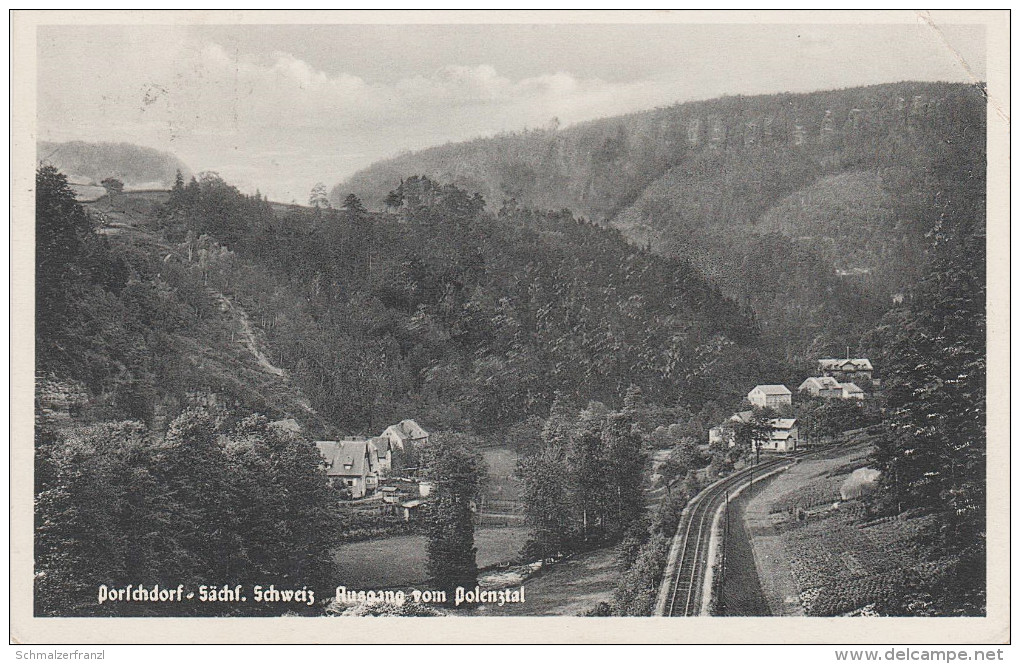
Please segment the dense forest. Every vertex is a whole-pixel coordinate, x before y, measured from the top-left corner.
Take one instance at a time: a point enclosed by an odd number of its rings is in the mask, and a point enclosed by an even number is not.
[[[634,243],[691,261],[733,298],[754,310],[765,333],[778,342],[789,359],[806,361],[839,352],[869,329],[926,269],[926,233],[934,226],[936,201],[969,182],[984,186],[984,98],[980,87],[946,83],[901,83],[816,93],[726,97],[586,123],[560,130],[540,129],[436,147],[386,160],[358,173],[332,190],[334,200],[351,191],[379,210],[401,178],[415,173],[481,193],[495,207],[506,199],[541,209],[570,209],[601,224],[617,227]]]
[[[133,232],[104,236],[121,246],[102,270],[115,272],[117,282],[69,299],[71,322],[52,326],[52,336],[40,339],[39,369],[76,380],[109,412],[142,419],[172,418],[204,391],[272,417],[296,417],[333,432],[366,433],[411,416],[439,428],[492,434],[529,417],[546,415],[556,390],[582,403],[595,399],[618,407],[629,384],[640,386],[650,401],[700,410],[712,402],[736,399],[757,375],[789,372],[760,347],[754,319],[682,260],[653,254],[630,245],[617,231],[599,227],[564,211],[541,213],[509,206],[490,214],[479,197],[423,178],[409,178],[401,189],[399,210],[384,214],[315,208],[277,211],[259,196],[246,196],[211,174],[185,185],[182,180]],[[270,376],[195,360],[238,345],[224,323],[224,311],[241,311],[252,323],[268,362],[288,374],[288,389],[280,391]],[[89,352],[66,354],[61,349],[84,343]]]

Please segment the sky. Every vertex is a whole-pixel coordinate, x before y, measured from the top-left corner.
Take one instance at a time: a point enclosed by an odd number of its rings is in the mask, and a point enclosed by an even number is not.
[[[329,187],[381,158],[442,143],[548,125],[556,117],[562,127],[587,120],[724,95],[811,91],[907,80],[974,81],[986,78],[983,26],[932,26],[919,19],[916,23],[891,25],[693,25],[689,24],[597,25],[224,25],[41,26],[37,34],[37,116],[39,139],[129,142],[173,152],[195,171],[213,170],[246,192],[260,190],[274,200],[306,202],[311,188],[320,180]]]

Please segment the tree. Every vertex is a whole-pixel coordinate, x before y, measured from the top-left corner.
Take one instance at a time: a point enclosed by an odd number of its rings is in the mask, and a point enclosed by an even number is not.
[[[309,205],[317,209],[332,209],[332,206],[329,200],[327,188],[324,183],[318,182],[312,188],[309,199]]]
[[[95,312],[86,312],[86,294],[94,283],[110,277],[110,288],[117,288],[127,275],[105,269],[114,267],[94,230],[93,221],[77,201],[64,176],[51,166],[44,166],[37,171],[36,184],[35,322],[37,370],[63,370],[72,365],[80,365],[83,359],[79,351],[82,339],[76,333],[79,328],[95,329],[82,321],[94,318]]]
[[[643,510],[643,487],[645,458],[641,448],[642,442],[641,436],[635,431],[633,418],[630,412],[626,411],[610,413],[602,432],[602,447],[605,460],[605,474],[607,486],[608,510],[606,525],[612,539],[618,539],[632,523],[637,522]]]
[[[567,401],[560,391],[556,391],[549,415],[544,424],[541,433],[542,439],[546,447],[553,446],[563,447],[567,445],[570,438],[576,429],[576,416],[571,410]]]
[[[685,477],[690,472],[696,470],[700,458],[695,440],[690,438],[684,438],[676,445],[667,458],[658,469],[668,490],[671,484],[681,478]]]
[[[54,302],[49,298],[60,297],[69,288],[81,283],[85,275],[85,266],[88,244],[95,236],[93,223],[83,208],[78,204],[65,176],[51,166],[43,166],[37,171],[36,184],[36,267],[37,303],[46,305],[39,313],[45,314],[47,308],[52,308]]]
[[[359,216],[367,213],[367,210],[362,203],[359,197],[352,193],[350,193],[345,197],[342,208],[348,213],[355,216]]]
[[[517,473],[523,484],[522,498],[524,502],[526,522],[531,530],[531,537],[526,548],[528,555],[543,559],[567,550],[571,539],[571,526],[569,505],[564,481],[567,471],[562,449],[558,446],[552,446],[521,459],[518,464]]]
[[[456,586],[471,588],[477,581],[476,549],[474,545],[473,507],[478,494],[480,479],[483,474],[483,463],[480,457],[467,447],[463,436],[454,434],[434,434],[428,446],[421,451],[426,468],[425,475],[434,485],[427,504],[426,527],[428,560],[426,566],[429,581],[435,589],[446,591],[451,600]]]
[[[36,463],[36,610],[39,615],[279,615],[281,608],[270,604],[134,603],[98,605],[95,592],[98,585],[204,583],[225,578],[241,584],[270,583],[327,588],[335,579],[333,551],[343,528],[337,516],[337,497],[320,468],[318,452],[310,442],[268,426],[265,416],[246,416],[227,432],[218,429],[206,411],[190,409],[174,420],[163,440],[153,435],[140,422],[110,422],[71,430],[50,425],[45,401],[67,386],[48,382],[47,397],[38,401],[42,415],[37,430]],[[319,606],[287,609],[318,614]]]
[[[106,190],[108,196],[113,197],[114,195],[122,193],[124,188],[124,183],[120,179],[113,177],[109,177],[101,180],[101,184]]]
[[[245,565],[238,573],[237,582],[258,583],[267,578],[276,579],[278,585],[290,583],[298,586],[329,587],[336,573],[333,550],[339,543],[343,525],[336,507],[341,495],[328,484],[316,447],[297,435],[269,426],[267,418],[260,415],[251,415],[238,422],[229,434],[225,450],[227,461],[233,470],[234,489],[232,509],[243,540]],[[269,604],[258,608],[259,613],[280,613]],[[300,607],[302,612],[317,611],[317,607]]]
[[[132,508],[147,487],[144,468],[132,463],[133,450],[144,444],[146,433],[144,427],[135,422],[105,424],[68,434],[44,427],[37,430],[36,451],[35,524],[35,615],[72,616],[111,614],[110,605],[101,606],[96,603],[96,590],[100,584],[116,583],[141,570],[131,562],[150,552],[151,535],[146,535],[144,509],[140,511]]]
[[[384,200],[384,203],[388,209],[398,210],[403,204],[404,200],[403,180],[402,178],[400,184],[396,189],[389,192]]]
[[[205,583],[204,579],[234,578],[243,572],[241,561],[244,550],[235,520],[234,507],[237,503],[234,470],[228,464],[212,418],[205,410],[188,409],[172,422],[162,443],[155,451],[152,465],[155,478],[167,495],[174,497],[173,505],[165,516],[166,547],[179,550],[183,554],[168,561],[160,573],[166,579],[177,578],[184,583]]]
[[[767,409],[756,409],[748,421],[736,423],[734,434],[738,447],[753,453],[755,457],[755,464],[759,460],[761,447],[770,439],[773,429],[771,421],[774,416],[774,411]]]
[[[986,369],[985,326],[984,233],[948,233],[944,241],[935,243],[933,269],[918,288],[906,317],[889,318],[898,324],[885,327],[888,366],[885,384],[888,412],[888,430],[875,458],[883,473],[882,482],[900,508],[939,508],[948,542],[960,547],[984,530],[985,456],[985,383]]]
[[[579,417],[574,435],[569,438],[566,453],[567,484],[572,505],[579,518],[580,533],[582,544],[587,544],[592,536],[603,537],[604,531],[608,493],[606,467],[601,435],[606,420],[598,413],[596,408],[589,406]]]

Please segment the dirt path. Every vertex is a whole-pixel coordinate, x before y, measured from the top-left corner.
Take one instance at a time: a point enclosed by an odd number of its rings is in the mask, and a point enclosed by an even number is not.
[[[801,466],[794,466],[751,498],[743,511],[743,526],[753,552],[753,560],[762,593],[767,604],[769,614],[775,616],[801,616],[805,614],[800,602],[798,585],[791,571],[790,562],[780,535],[774,528],[780,515],[769,515],[772,501],[789,490],[789,483],[804,479]]]
[[[268,373],[281,377],[286,375],[284,370],[272,364],[268,357],[264,354],[259,346],[254,329],[246,313],[242,308],[235,305],[223,294],[218,292],[213,294],[224,313],[229,313],[238,324],[241,334],[241,343],[248,349],[259,365]]]
[[[735,499],[730,502],[730,512],[726,526],[727,532],[724,542],[725,550],[725,574],[719,604],[718,615],[729,616],[768,616],[773,614],[762,588],[749,533],[744,519],[748,503],[763,490],[761,485],[743,492]],[[776,481],[774,476],[768,482]]]

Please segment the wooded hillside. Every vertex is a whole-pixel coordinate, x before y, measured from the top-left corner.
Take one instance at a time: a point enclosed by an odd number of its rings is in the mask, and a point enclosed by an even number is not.
[[[333,190],[334,199],[353,191],[371,208],[383,208],[385,195],[404,178],[418,174],[480,192],[493,207],[508,199],[539,209],[570,208],[574,213],[620,229],[628,239],[664,254],[684,256],[718,282],[725,293],[754,309],[766,331],[782,343],[791,360],[843,352],[926,270],[925,235],[932,228],[945,201],[985,186],[984,98],[980,87],[939,83],[899,83],[836,91],[714,99],[581,124],[560,131],[536,130],[441,146],[384,161],[360,172]]]

